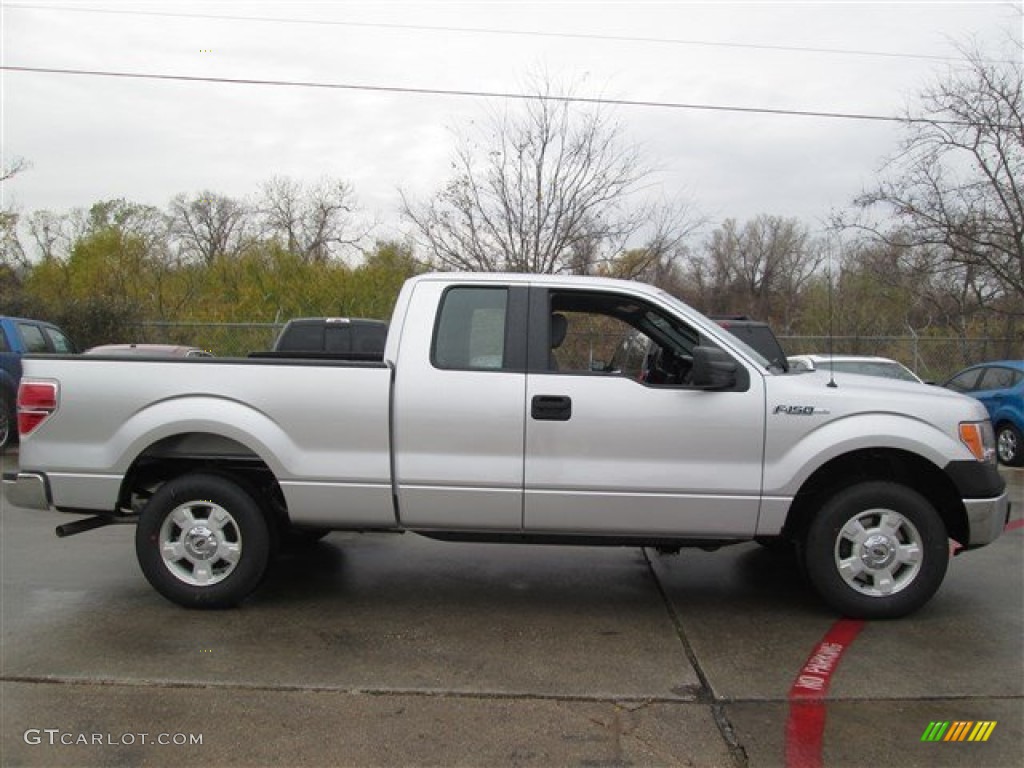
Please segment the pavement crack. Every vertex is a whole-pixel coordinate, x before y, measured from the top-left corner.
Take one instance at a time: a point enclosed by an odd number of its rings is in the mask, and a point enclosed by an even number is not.
[[[649,553],[645,547],[641,551],[648,567],[649,572],[668,614],[687,659],[695,671],[701,686],[698,695],[698,701],[708,705],[717,728],[736,768],[748,768],[749,759],[745,749],[738,739],[734,729],[725,711],[725,704],[717,699],[708,677],[699,660],[686,632],[682,617],[676,609],[655,569]]]
[[[67,676],[2,675],[0,682],[25,684],[168,689],[229,690],[260,692],[289,692],[334,693],[358,696],[443,698],[487,700],[538,701],[609,704],[626,707],[643,707],[655,702],[674,704],[684,703],[688,700],[679,697],[621,696],[612,693],[579,694],[535,691],[451,689],[443,688],[410,688],[378,686],[266,683],[253,683],[222,681],[195,681],[191,680],[94,678]]]

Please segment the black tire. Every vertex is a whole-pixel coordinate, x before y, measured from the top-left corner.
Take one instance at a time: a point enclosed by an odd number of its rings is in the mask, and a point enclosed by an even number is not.
[[[267,520],[260,506],[242,485],[222,475],[198,472],[181,476],[160,486],[142,510],[136,533],[136,553],[141,568],[148,581],[164,597],[184,607],[214,609],[233,607],[249,595],[260,582],[269,564],[272,549]]]
[[[0,394],[0,452],[17,442],[18,435],[17,428],[17,418],[15,400],[5,392]]]
[[[1024,465],[1024,440],[1020,430],[1010,423],[1003,423],[998,426],[996,438],[997,454],[999,462],[1007,466],[1019,467]]]
[[[949,561],[948,538],[944,523],[932,505],[916,491],[894,482],[870,481],[850,486],[836,493],[809,523],[802,549],[807,576],[812,586],[829,606],[845,616],[863,619],[888,619],[906,615],[918,609],[934,595],[943,580]]]

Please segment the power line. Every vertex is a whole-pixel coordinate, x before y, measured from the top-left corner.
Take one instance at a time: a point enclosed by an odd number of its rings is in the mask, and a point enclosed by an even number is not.
[[[799,110],[676,102],[621,99],[582,96],[550,95],[541,96],[525,93],[357,84],[218,77],[96,70],[0,65],[0,71],[167,81],[214,83],[218,84],[293,87],[407,94],[534,101],[540,99],[557,102],[629,107],[641,107],[800,117],[840,119],[897,123],[902,124],[924,123],[957,126],[969,126],[970,122],[926,118],[900,117],[884,115],[813,110]]]
[[[955,57],[887,51],[729,42],[690,39],[546,31],[436,25],[308,19],[256,16],[242,16],[222,14],[198,14],[175,12],[88,8],[60,6],[40,6],[7,2],[6,8],[84,13],[157,17],[260,22],[321,26],[333,26],[470,34],[475,34],[602,41],[752,50],[910,59],[946,62],[966,60],[961,57]],[[992,59],[989,63],[1009,63]]]

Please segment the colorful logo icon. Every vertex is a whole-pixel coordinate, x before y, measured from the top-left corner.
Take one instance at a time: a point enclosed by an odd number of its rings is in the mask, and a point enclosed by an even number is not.
[[[936,742],[940,741],[951,742],[983,742],[988,740],[997,724],[997,721],[947,721],[943,722],[931,722],[922,735],[921,742]]]

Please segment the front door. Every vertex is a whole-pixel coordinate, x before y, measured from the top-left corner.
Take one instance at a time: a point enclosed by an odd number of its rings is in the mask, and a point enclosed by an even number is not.
[[[535,288],[530,321],[546,323],[552,349],[542,354],[533,348],[526,383],[525,532],[725,538],[751,536],[756,529],[761,489],[765,421],[763,378],[742,361],[739,385],[728,392],[695,389],[689,379],[693,346],[713,343],[667,309],[647,299],[603,291],[550,290]],[[531,340],[545,337],[534,331]]]

